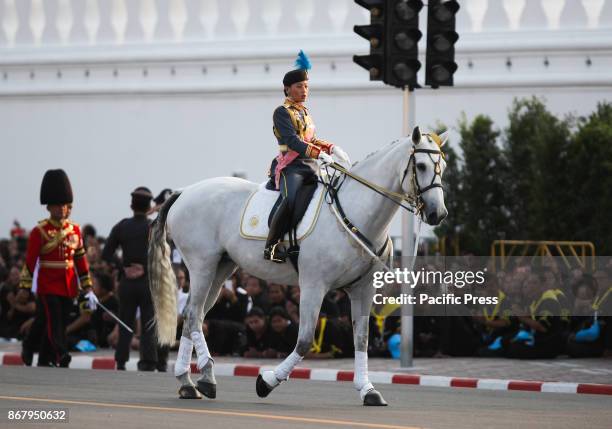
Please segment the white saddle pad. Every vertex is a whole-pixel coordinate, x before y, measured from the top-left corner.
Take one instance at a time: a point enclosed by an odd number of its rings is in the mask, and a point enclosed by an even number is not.
[[[266,240],[269,232],[268,222],[269,214],[279,195],[279,191],[273,191],[266,189],[264,183],[254,192],[250,195],[242,212],[240,230],[240,234],[243,238],[257,240]],[[305,213],[297,228],[298,242],[308,236],[314,228],[321,208],[325,189],[321,183],[319,183],[316,189]],[[288,241],[287,235],[284,241]]]

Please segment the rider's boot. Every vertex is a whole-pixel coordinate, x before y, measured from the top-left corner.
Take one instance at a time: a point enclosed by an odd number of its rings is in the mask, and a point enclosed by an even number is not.
[[[286,260],[286,249],[282,246],[281,241],[285,231],[285,227],[287,216],[288,201],[285,199],[280,204],[272,219],[264,251],[264,259],[279,263],[284,263]]]

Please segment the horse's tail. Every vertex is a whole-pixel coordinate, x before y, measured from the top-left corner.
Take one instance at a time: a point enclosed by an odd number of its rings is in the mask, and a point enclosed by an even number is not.
[[[175,191],[161,207],[157,218],[152,224],[149,243],[148,256],[149,286],[155,311],[155,321],[159,345],[171,345],[175,342],[177,325],[176,280],[172,267],[170,259],[171,250],[167,240],[166,223],[168,212],[181,193]]]

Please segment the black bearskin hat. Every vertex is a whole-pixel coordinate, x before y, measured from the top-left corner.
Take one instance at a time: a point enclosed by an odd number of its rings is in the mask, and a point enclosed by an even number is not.
[[[54,170],[48,170],[45,174],[42,181],[40,195],[40,202],[44,205],[56,205],[69,204],[73,202],[73,194],[71,185],[68,177],[63,169],[58,169]]]

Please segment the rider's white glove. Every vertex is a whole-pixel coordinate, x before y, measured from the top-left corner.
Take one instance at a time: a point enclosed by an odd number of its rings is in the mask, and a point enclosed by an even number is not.
[[[97,297],[94,293],[94,292],[90,290],[85,296],[86,299],[87,297],[89,309],[92,311],[95,311],[99,302],[98,298]]]
[[[328,165],[334,163],[334,161],[332,157],[328,154],[322,151],[321,151],[317,159],[321,161],[323,165]]]
[[[332,154],[339,162],[342,165],[346,168],[350,168],[351,164],[350,159],[347,153],[341,148],[337,145],[332,146]]]

